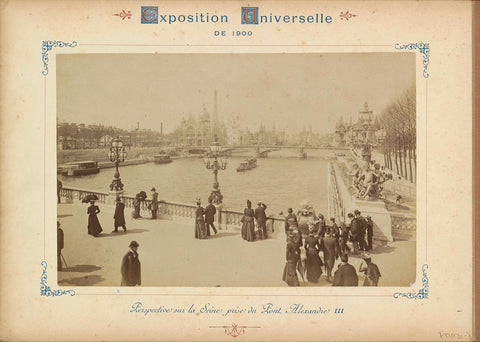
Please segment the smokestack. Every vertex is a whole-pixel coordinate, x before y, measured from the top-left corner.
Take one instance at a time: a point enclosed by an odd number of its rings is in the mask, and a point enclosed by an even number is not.
[[[161,122],[160,133],[163,137],[163,122]]]

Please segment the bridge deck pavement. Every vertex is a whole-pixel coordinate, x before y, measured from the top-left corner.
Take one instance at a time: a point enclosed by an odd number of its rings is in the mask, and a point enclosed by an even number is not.
[[[220,230],[218,235],[202,240],[194,239],[194,225],[175,221],[142,219],[134,220],[127,217],[127,232],[111,233],[113,229],[113,207],[100,206],[101,211],[98,215],[103,231],[97,238],[87,235],[87,204],[59,204],[57,215],[65,234],[65,246],[62,252],[69,267],[57,273],[60,286],[119,286],[121,281],[120,268],[122,257],[127,252],[130,241],[135,240],[141,245],[138,250],[142,268],[142,286],[203,286],[207,287],[220,286],[264,286],[279,287],[288,286],[281,280],[285,263],[285,238],[282,231],[275,238],[247,243],[241,238],[238,230]],[[415,278],[415,241],[397,241],[384,246],[376,246],[371,254],[373,260],[379,267],[382,273],[381,286],[408,286]],[[319,282],[315,284],[306,282],[306,286],[330,286],[323,274]],[[357,269],[361,259],[351,256],[350,261]],[[363,275],[359,275],[359,284],[363,284]],[[130,216],[130,210],[126,209],[126,216]]]

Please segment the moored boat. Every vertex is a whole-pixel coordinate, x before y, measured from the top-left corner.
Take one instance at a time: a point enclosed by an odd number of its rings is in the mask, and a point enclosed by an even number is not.
[[[72,162],[61,165],[57,168],[57,173],[62,175],[71,176],[78,176],[94,174],[99,173],[100,169],[98,166],[98,162],[94,161],[82,161],[78,162]]]
[[[171,163],[172,161],[172,160],[168,154],[160,154],[158,155],[154,155],[154,163],[156,164],[160,164]]]

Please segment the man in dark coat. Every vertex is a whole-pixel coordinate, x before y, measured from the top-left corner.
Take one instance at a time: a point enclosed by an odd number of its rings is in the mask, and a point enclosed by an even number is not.
[[[293,224],[298,225],[297,217],[296,216],[293,212],[293,209],[291,208],[288,209],[288,214],[285,218],[285,234],[288,235],[290,230],[290,226]]]
[[[373,222],[370,216],[366,216],[366,226],[367,234],[368,250],[372,250],[373,246]]]
[[[334,280],[332,286],[358,286],[358,277],[355,268],[350,264],[348,264],[348,254],[341,254],[341,261],[342,261],[334,275]]]
[[[339,247],[337,239],[333,235],[328,225],[325,232],[325,237],[321,238],[320,245],[320,249],[323,250],[324,256],[324,262],[326,270],[327,276],[327,281],[332,282],[332,272],[334,265],[336,259],[338,259],[339,251]]]
[[[268,238],[267,237],[266,223],[267,217],[265,211],[267,207],[266,205],[261,202],[258,202],[258,205],[254,212],[254,216],[256,220],[257,224],[260,234],[260,239]]]
[[[62,229],[60,227],[60,223],[61,222],[57,221],[57,268],[58,270],[62,270],[61,253],[61,251],[64,247],[64,233]]]
[[[158,203],[158,193],[157,193],[155,188],[153,188],[151,189],[152,195],[152,199],[150,204],[150,208],[152,215],[152,219],[157,219]]]
[[[358,235],[358,240],[361,252],[362,251],[366,251],[368,247],[367,248],[367,244],[365,241],[365,235],[367,228],[367,223],[365,219],[361,214],[362,213],[358,210],[354,210],[355,218],[361,222],[360,227],[361,227],[359,237]]]
[[[116,203],[115,212],[113,217],[114,219],[114,231],[112,232],[118,232],[118,227],[122,227],[125,232],[126,230],[126,224],[125,220],[124,213],[125,204],[121,202],[121,198],[117,196]]]
[[[353,216],[350,226],[351,240],[353,245],[354,251],[354,253],[358,254],[361,247],[360,243],[360,239],[362,235],[362,230],[364,229],[363,225],[363,221],[359,218]]]
[[[141,285],[141,267],[137,251],[139,245],[136,241],[132,241],[129,246],[130,250],[127,253],[122,259],[121,272],[122,277],[121,286],[132,286]]]
[[[206,206],[205,211],[205,221],[207,232],[207,236],[211,236],[210,230],[210,226],[211,226],[215,234],[217,234],[217,230],[214,224],[214,217],[216,213],[216,209],[214,205],[212,203],[213,199],[209,197],[208,202],[210,203]]]

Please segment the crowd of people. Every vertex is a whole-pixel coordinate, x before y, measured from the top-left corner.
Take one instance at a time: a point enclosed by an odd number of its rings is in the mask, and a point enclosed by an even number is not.
[[[326,275],[326,280],[334,286],[358,286],[358,278],[356,268],[348,263],[349,253],[356,255],[360,254],[363,260],[358,270],[365,274],[364,286],[377,286],[381,275],[377,265],[372,262],[371,255],[366,252],[373,249],[373,222],[368,215],[365,219],[357,209],[346,216],[351,220],[348,224],[341,222],[338,226],[334,218],[330,218],[330,224],[326,224],[321,214],[316,216],[310,208],[304,208],[295,215],[290,207],[285,218],[286,248],[286,263],[282,279],[290,286],[300,286],[299,275],[305,283],[305,275],[308,282],[317,283],[323,272],[322,267],[324,267]],[[308,233],[303,234],[299,226],[299,216],[311,217],[308,223]],[[334,263],[340,258],[338,269],[334,272]],[[320,256],[320,252],[323,252],[323,261]],[[311,212],[309,216],[305,213]],[[348,244],[351,243],[352,249]]]

